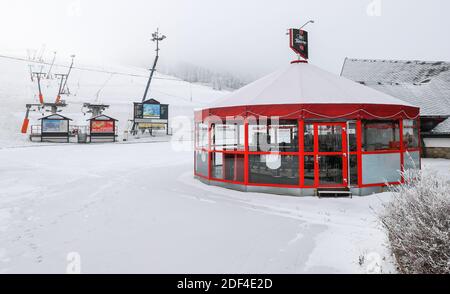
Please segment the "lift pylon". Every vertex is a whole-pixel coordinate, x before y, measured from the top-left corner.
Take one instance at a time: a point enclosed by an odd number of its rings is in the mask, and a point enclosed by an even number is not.
[[[32,74],[36,79],[38,85],[38,89],[39,99],[40,104],[44,104],[44,97],[42,91],[41,83],[42,77],[46,75],[45,73],[41,72],[33,72]]]

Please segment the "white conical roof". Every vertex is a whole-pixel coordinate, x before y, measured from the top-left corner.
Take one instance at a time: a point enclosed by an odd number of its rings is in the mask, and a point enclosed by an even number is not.
[[[253,105],[301,104],[379,104],[413,106],[408,103],[345,78],[333,74],[307,63],[294,63],[246,86],[224,97],[215,103],[212,107],[223,107]]]

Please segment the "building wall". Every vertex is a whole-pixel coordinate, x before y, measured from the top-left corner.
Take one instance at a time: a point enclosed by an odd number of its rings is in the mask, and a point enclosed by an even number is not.
[[[428,158],[441,158],[450,159],[450,138],[426,138],[424,139],[426,148],[425,150],[427,159]]]
[[[428,148],[427,146],[426,151],[426,157],[429,158],[437,158],[450,159],[450,148],[438,147],[434,147]]]

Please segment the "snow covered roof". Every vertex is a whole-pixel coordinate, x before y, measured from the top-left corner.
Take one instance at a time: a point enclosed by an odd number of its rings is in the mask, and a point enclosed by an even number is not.
[[[44,117],[43,117],[38,120],[68,120],[72,121],[72,119],[66,117],[59,114],[51,114],[51,115]]]
[[[87,121],[96,120],[100,120],[111,121],[109,120],[119,121],[109,116],[102,114],[103,115],[99,115],[95,117],[93,117],[87,120]]]
[[[450,63],[446,62],[401,61],[376,60],[346,59],[342,72],[342,76],[363,84],[374,89],[385,93],[420,107],[422,116],[450,116]]]
[[[340,104],[382,104],[412,106],[411,104],[357,83],[343,77],[338,76],[323,70],[313,65],[306,63],[294,63],[238,90],[217,101],[212,107],[227,107],[232,106],[255,105],[292,104],[325,104],[329,103]]]
[[[432,133],[443,134],[450,134],[450,118],[440,124],[434,129],[433,129]]]
[[[389,60],[376,60],[346,59],[341,75],[374,89],[385,93],[420,107],[422,116],[450,116],[450,62],[403,61]],[[438,125],[433,131],[435,133],[450,133],[450,119]]]

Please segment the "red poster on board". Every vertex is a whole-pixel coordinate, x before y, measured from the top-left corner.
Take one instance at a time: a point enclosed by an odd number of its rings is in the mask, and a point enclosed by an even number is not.
[[[91,133],[114,133],[114,121],[92,121],[91,128]]]

